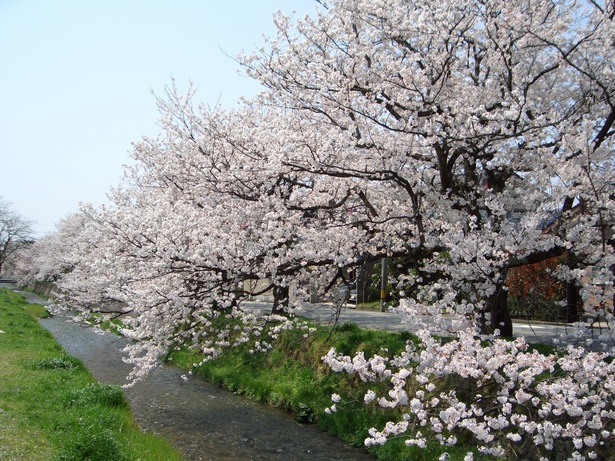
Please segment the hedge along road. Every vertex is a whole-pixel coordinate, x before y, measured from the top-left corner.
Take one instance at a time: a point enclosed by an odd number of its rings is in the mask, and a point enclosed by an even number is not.
[[[360,449],[350,447],[340,440],[322,431],[316,426],[297,423],[288,412],[257,403],[205,382],[197,377],[182,378],[184,371],[168,366],[157,368],[146,380],[124,390],[132,411],[142,430],[157,433],[172,441],[188,459],[220,461],[253,460],[342,461],[349,460],[364,461],[376,459]],[[90,327],[80,325],[62,315],[40,320],[41,325],[48,329],[69,354],[79,357],[97,380],[104,383],[123,385],[132,366],[123,363],[121,349],[126,343],[125,339],[110,333],[101,333]],[[12,284],[0,283],[0,288],[9,288],[24,295],[29,303],[48,304],[45,300],[31,293],[17,290]]]

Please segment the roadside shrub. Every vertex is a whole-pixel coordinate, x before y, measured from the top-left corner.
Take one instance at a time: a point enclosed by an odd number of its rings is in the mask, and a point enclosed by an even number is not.
[[[343,323],[337,327],[338,332],[353,332],[355,333],[360,331],[360,329],[358,325],[354,323],[349,322],[345,322]]]
[[[529,296],[525,297],[517,296],[509,296],[508,301],[508,306],[511,317],[519,319],[544,321],[551,322],[558,322],[563,320],[563,313],[562,308],[557,300],[553,300],[545,299],[539,296]]]

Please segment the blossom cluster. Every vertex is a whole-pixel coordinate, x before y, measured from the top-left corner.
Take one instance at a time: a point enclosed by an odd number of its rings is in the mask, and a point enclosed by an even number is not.
[[[547,354],[531,351],[523,338],[510,341],[499,338],[486,341],[474,336],[471,331],[462,331],[451,341],[437,340],[426,331],[420,331],[418,347],[409,342],[402,354],[389,358],[377,355],[368,359],[360,352],[353,357],[338,354],[332,349],[323,359],[333,371],[357,374],[363,380],[377,386],[365,393],[365,404],[395,409],[403,414],[403,420],[388,422],[383,429],[372,428],[366,446],[383,444],[391,437],[405,436],[407,444],[425,447],[428,439],[434,439],[447,446],[471,436],[479,451],[497,457],[517,456],[523,459],[552,459],[556,454],[570,460],[585,459],[605,459],[615,436],[615,407],[613,403],[615,376],[614,352],[592,352],[571,346],[564,352]],[[338,402],[342,399],[336,394],[332,400]]]

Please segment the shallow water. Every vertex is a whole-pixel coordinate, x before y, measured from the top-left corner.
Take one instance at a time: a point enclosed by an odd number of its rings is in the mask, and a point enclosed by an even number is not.
[[[163,366],[154,371],[146,380],[126,389],[125,393],[135,417],[142,429],[162,435],[170,440],[191,460],[235,461],[240,460],[290,460],[303,461],[354,460],[358,461],[375,459],[362,450],[350,447],[314,426],[296,423],[289,413],[257,403],[207,383],[196,377],[182,378],[183,371],[169,366]],[[124,339],[110,333],[99,334],[92,328],[79,325],[61,316],[40,320],[42,325],[49,330],[69,353],[80,358],[99,382],[123,385],[131,366],[122,362],[121,349],[125,343]]]

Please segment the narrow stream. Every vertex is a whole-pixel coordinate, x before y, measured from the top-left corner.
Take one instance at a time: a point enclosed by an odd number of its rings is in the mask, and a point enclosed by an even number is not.
[[[254,402],[205,382],[197,377],[182,378],[183,371],[169,366],[163,366],[154,371],[148,378],[125,391],[134,416],[143,430],[159,434],[170,440],[191,460],[233,461],[244,460],[270,460],[317,461],[341,460],[365,461],[375,459],[360,449],[352,448],[313,425],[298,424],[287,412]],[[121,350],[126,340],[110,333],[102,334],[89,327],[81,326],[60,315],[39,321],[62,345],[68,353],[80,358],[98,381],[105,383],[123,385],[131,366],[122,362]],[[26,294],[31,302],[37,302],[32,295]]]

